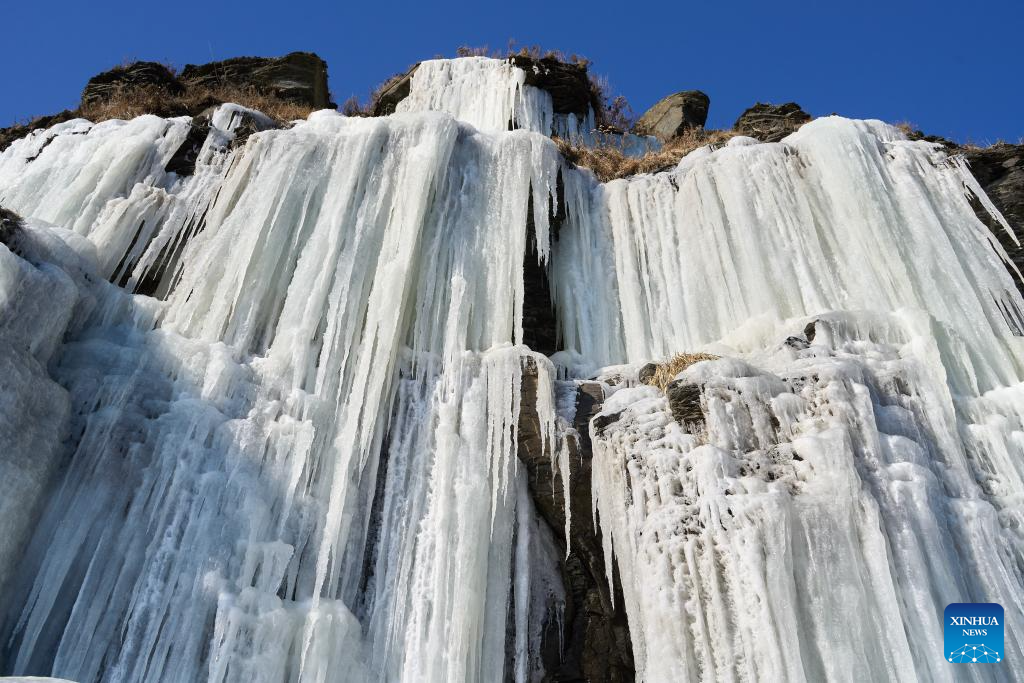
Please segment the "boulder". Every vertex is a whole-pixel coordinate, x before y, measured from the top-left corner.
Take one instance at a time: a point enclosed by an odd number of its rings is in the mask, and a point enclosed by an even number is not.
[[[172,95],[181,95],[184,91],[184,87],[167,66],[156,62],[139,61],[125,66],[119,66],[91,77],[82,93],[81,100],[82,106],[107,100],[123,89],[149,88]]]
[[[798,104],[792,102],[778,105],[759,103],[743,112],[734,125],[734,129],[741,134],[767,142],[776,142],[782,139],[810,120],[811,116],[802,110]]]
[[[315,109],[333,108],[328,87],[326,62],[313,53],[294,52],[279,58],[241,57],[200,65],[187,65],[180,74],[180,79],[186,88],[203,88],[214,90],[225,85],[254,89],[277,98],[309,106]]]
[[[676,137],[689,128],[703,127],[707,119],[710,101],[706,94],[697,90],[690,90],[675,93],[660,100],[640,117],[634,126],[634,132],[639,135],[652,135],[664,142]]]

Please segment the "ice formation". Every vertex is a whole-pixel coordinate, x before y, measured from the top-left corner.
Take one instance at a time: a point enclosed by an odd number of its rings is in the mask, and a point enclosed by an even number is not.
[[[523,71],[499,60],[467,59],[424,61],[396,115],[364,120],[321,111],[289,127],[235,138],[242,119],[273,126],[257,112],[226,104],[214,114],[190,176],[166,170],[191,133],[189,118],[64,123],[15,143],[0,155],[0,203],[26,219],[0,238],[0,588],[0,673],[56,676],[78,681],[528,681],[544,677],[538,643],[564,602],[557,542],[535,511],[515,449],[524,362],[536,365],[543,444],[562,476],[572,467],[560,442],[574,402],[557,379],[606,378],[604,412],[591,425],[595,500],[593,513],[605,536],[606,565],[621,576],[638,677],[643,680],[1008,680],[1024,678],[1024,518],[1024,403],[1021,301],[995,239],[972,213],[965,186],[992,208],[962,163],[881,123],[819,118],[779,144],[742,139],[689,154],[673,171],[599,184],[588,171],[565,165],[548,135],[589,135],[593,122],[555,116],[548,93],[526,85]],[[1005,659],[996,667],[954,666],[942,658],[940,617],[945,603],[993,600],[1007,609]],[[523,346],[524,266],[532,241],[548,272],[564,348],[552,361]],[[634,381],[640,363],[699,348],[723,357],[688,367],[665,393]],[[674,418],[686,401],[697,421]]]
[[[421,62],[411,78],[410,94],[396,106],[398,112],[443,111],[484,131],[496,132],[521,129],[572,139],[590,140],[595,129],[593,110],[581,119],[573,114],[558,114],[554,113],[551,95],[542,89],[526,84],[526,72],[508,61],[479,57],[467,57],[455,60],[438,59]]]

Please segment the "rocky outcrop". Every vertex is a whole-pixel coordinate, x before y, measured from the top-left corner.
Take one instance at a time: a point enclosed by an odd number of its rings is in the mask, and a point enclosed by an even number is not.
[[[509,58],[510,62],[521,69],[526,73],[525,83],[546,91],[552,96],[553,109],[556,114],[574,114],[581,118],[587,115],[589,108],[599,113],[603,105],[591,87],[586,64],[564,62],[554,57],[537,58],[524,55],[516,55]]]
[[[418,62],[403,74],[399,74],[386,81],[375,94],[372,104],[372,116],[385,116],[394,113],[398,104],[410,94],[411,88],[411,79],[419,64]]]
[[[906,136],[912,140],[922,140],[942,145],[950,155],[962,155],[984,192],[1007,221],[1019,239],[1024,239],[1024,144],[999,143],[986,147],[963,146],[940,136],[927,135],[919,130],[909,130]],[[987,225],[1006,252],[1017,269],[1024,273],[1024,246],[1015,243],[998,222],[992,218],[978,199],[972,197],[972,204],[978,218]],[[1009,269],[1020,292],[1024,295],[1024,282],[1013,269]]]
[[[779,105],[758,103],[743,112],[734,124],[734,129],[741,134],[755,138],[765,142],[777,142],[791,133],[807,122],[811,120],[811,116],[802,110],[798,104],[792,102]]]
[[[279,99],[309,106],[314,109],[333,108],[328,87],[326,62],[315,54],[306,52],[294,52],[279,58],[241,57],[200,65],[187,65],[180,74],[180,80],[187,89],[198,88],[216,89],[220,85],[228,84],[242,88],[251,88]]]
[[[958,148],[968,163],[973,174],[993,203],[1006,219],[1019,238],[1024,238],[1024,146],[1001,143],[985,148]],[[991,216],[975,201],[975,210],[980,219],[987,224],[1004,248],[1018,269],[1024,272],[1024,249],[1013,241]],[[1024,294],[1024,283],[1014,275],[1019,288]]]
[[[140,61],[124,66],[119,66],[91,77],[82,93],[81,100],[82,106],[110,99],[119,91],[124,89],[147,88],[173,96],[180,95],[185,91],[184,87],[167,66],[154,62]]]
[[[45,129],[57,124],[77,118],[80,113],[76,110],[65,110],[57,114],[48,116],[37,117],[27,124],[20,124],[0,129],[0,153],[4,150],[13,142],[26,136],[34,130]]]
[[[313,53],[295,52],[279,58],[243,57],[201,65],[187,65],[178,77],[165,65],[154,62],[137,62],[106,71],[91,78],[82,92],[80,108],[49,116],[39,117],[28,123],[0,129],[0,151],[35,130],[43,129],[79,117],[91,118],[95,113],[95,107],[129,91],[138,90],[146,93],[145,112],[163,116],[200,116],[208,108],[230,100],[233,89],[254,90],[271,98],[316,109],[333,108],[328,88],[326,62]],[[236,136],[236,140],[244,140],[244,135]],[[188,161],[181,168],[188,169]],[[179,166],[181,159],[172,163]]]
[[[707,119],[710,101],[706,94],[697,90],[690,90],[675,93],[660,100],[639,118],[634,127],[634,133],[641,135],[652,135],[664,142],[676,137],[689,128],[703,127]]]
[[[623,683],[634,680],[634,667],[628,628],[616,571],[616,596],[613,602],[607,583],[600,533],[595,529],[591,515],[591,468],[592,450],[589,433],[589,421],[599,412],[603,399],[603,386],[595,381],[579,385],[574,426],[580,435],[578,442],[571,442],[569,487],[571,511],[570,552],[560,565],[566,592],[562,656],[545,662],[547,680],[562,681],[586,680],[595,683]],[[541,447],[540,424],[536,408],[537,388],[537,367],[529,358],[524,367],[518,435],[518,455],[529,473],[529,486],[536,508],[565,549],[564,481],[553,473],[550,457]]]

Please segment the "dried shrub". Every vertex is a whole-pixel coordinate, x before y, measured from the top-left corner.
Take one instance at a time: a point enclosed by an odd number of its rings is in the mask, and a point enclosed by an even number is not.
[[[619,145],[611,143],[590,147],[576,144],[556,137],[555,141],[564,157],[573,164],[591,169],[600,181],[605,182],[644,173],[652,173],[672,168],[685,156],[694,150],[706,146],[718,146],[740,134],[732,130],[706,130],[702,128],[691,128],[663,145],[660,150],[648,152],[641,156],[635,157],[627,156]]]
[[[110,96],[101,101],[85,103],[80,110],[81,116],[95,122],[113,119],[130,119],[143,114],[154,114],[164,116],[195,115],[208,107],[224,103],[233,103],[259,111],[279,121],[284,122],[306,118],[314,109],[307,105],[283,99],[255,88],[224,84],[211,87],[190,87],[181,95],[171,94],[161,88],[152,86],[131,86],[125,85],[114,88]]]
[[[353,95],[343,102],[339,109],[345,116],[354,117],[367,117],[372,116],[373,110],[373,103],[363,104],[357,96]]]
[[[903,120],[891,124],[898,129],[909,139],[913,139],[917,136],[923,135],[916,125],[909,121]]]
[[[669,384],[673,381],[678,374],[697,362],[708,360],[716,360],[721,357],[712,354],[704,353],[679,353],[658,365],[653,375],[645,382],[659,389],[664,392]]]

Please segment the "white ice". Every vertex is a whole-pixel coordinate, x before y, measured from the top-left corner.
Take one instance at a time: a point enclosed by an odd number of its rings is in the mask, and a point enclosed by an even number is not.
[[[555,117],[550,98],[505,61],[472,58],[421,64],[398,114],[369,120],[320,111],[304,121],[231,144],[240,118],[259,115],[228,104],[216,112],[193,174],[182,178],[164,168],[190,131],[186,118],[66,123],[33,134],[0,153],[0,202],[27,222],[0,252],[0,591],[0,672],[96,681],[538,680],[540,639],[565,602],[554,539],[533,510],[515,454],[523,358],[537,364],[542,437],[560,476],[568,471],[572,381],[595,373],[608,382],[603,430],[593,430],[595,503],[609,556],[620,571],[638,675],[641,680],[929,680],[1022,678],[1024,439],[1020,298],[993,237],[975,216],[965,192],[982,192],[961,161],[880,123],[826,117],[773,145],[737,137],[723,149],[695,151],[669,172],[598,184],[589,171],[567,167],[546,135],[579,135],[593,123]],[[942,607],[960,600],[1001,602],[1007,611],[1007,656],[1000,668],[959,667],[938,658]],[[532,203],[538,254],[547,266],[565,348],[549,361],[522,346],[527,212]],[[697,386],[704,424],[679,425],[662,392],[635,384],[640,363],[698,349],[724,357],[686,369],[679,381]],[[560,174],[567,214],[555,241],[548,230]]]

